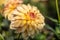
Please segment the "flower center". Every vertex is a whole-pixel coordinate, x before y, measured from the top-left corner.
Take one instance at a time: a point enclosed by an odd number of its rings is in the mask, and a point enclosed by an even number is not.
[[[33,19],[37,16],[32,12],[30,12],[29,14],[32,19]]]

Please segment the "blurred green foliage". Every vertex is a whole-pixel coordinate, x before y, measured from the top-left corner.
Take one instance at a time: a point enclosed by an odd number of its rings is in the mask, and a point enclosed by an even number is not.
[[[28,3],[32,5],[37,6],[40,11],[44,16],[45,17],[45,23],[46,23],[45,27],[40,34],[36,34],[36,36],[34,38],[29,38],[29,40],[60,40],[60,24],[58,23],[58,16],[57,15],[58,15],[58,13],[57,10],[56,10],[57,8],[56,8],[56,1],[58,1],[58,0],[38,1],[38,2],[34,2],[30,0],[24,0],[24,4],[28,4]],[[13,32],[14,31],[9,29],[9,24],[11,23],[7,19],[3,18],[3,16],[2,15],[0,15],[0,40],[22,40],[23,38],[22,39],[20,35]],[[0,11],[3,8],[3,6],[0,6]],[[60,4],[58,5],[58,2],[57,2],[57,6],[59,6]],[[60,16],[60,13],[59,16]],[[60,2],[60,1],[59,1]],[[60,18],[60,17],[59,18]]]

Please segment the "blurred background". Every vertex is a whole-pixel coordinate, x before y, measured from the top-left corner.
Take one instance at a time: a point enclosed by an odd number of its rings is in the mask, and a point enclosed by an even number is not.
[[[30,4],[35,6],[38,7],[38,8],[42,14],[43,14],[45,18],[45,22],[46,24],[44,28],[40,34],[36,34],[36,36],[32,39],[33,38],[29,38],[29,40],[60,40],[60,21],[59,23],[60,20],[57,19],[60,19],[60,14],[59,13],[60,9],[59,11],[60,7],[60,0],[24,0],[24,2],[22,3],[26,4]],[[20,37],[19,34],[15,34],[12,30],[9,29],[10,21],[9,21],[6,19],[0,14],[0,36],[0,40],[22,40],[24,39]],[[1,14],[1,11],[3,7],[3,6],[4,5],[0,6],[0,12]],[[59,14],[59,18],[58,16]]]

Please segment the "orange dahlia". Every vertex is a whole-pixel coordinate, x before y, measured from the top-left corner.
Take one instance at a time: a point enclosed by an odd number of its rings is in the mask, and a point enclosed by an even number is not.
[[[4,14],[3,15],[5,18],[9,15],[11,15],[11,12],[19,5],[23,3],[23,0],[7,0],[4,4]]]
[[[14,9],[11,13],[10,11],[11,15],[8,15],[8,19],[11,21],[10,28],[10,29],[15,30],[17,31],[15,32],[22,33],[22,37],[26,39],[26,38],[34,36],[37,32],[38,34],[40,30],[43,29],[43,28],[45,24],[44,20],[44,16],[40,13],[37,7],[29,5],[28,3],[28,5],[22,4],[23,5],[18,5],[15,10]]]

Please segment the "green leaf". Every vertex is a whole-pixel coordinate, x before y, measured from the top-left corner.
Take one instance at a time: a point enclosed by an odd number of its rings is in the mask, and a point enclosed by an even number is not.
[[[47,24],[46,23],[45,27],[50,30],[54,32],[56,31],[52,28],[52,27]]]
[[[4,40],[3,36],[0,34],[0,40]]]
[[[46,40],[46,35],[39,33],[41,34],[37,34],[34,39],[35,40]]]
[[[54,19],[50,17],[47,16],[45,17],[52,21],[56,23],[59,21],[56,19]]]
[[[60,33],[59,36],[57,32],[56,32],[58,29],[56,30],[55,30],[47,24],[46,25],[45,27],[52,31],[57,37],[59,39],[60,39],[60,35],[59,37]],[[57,27],[57,26],[56,25],[56,27]],[[59,29],[60,30],[60,27]]]
[[[57,34],[60,38],[60,25],[59,22],[55,28]]]
[[[58,27],[56,27],[56,33],[60,34],[60,28]]]

